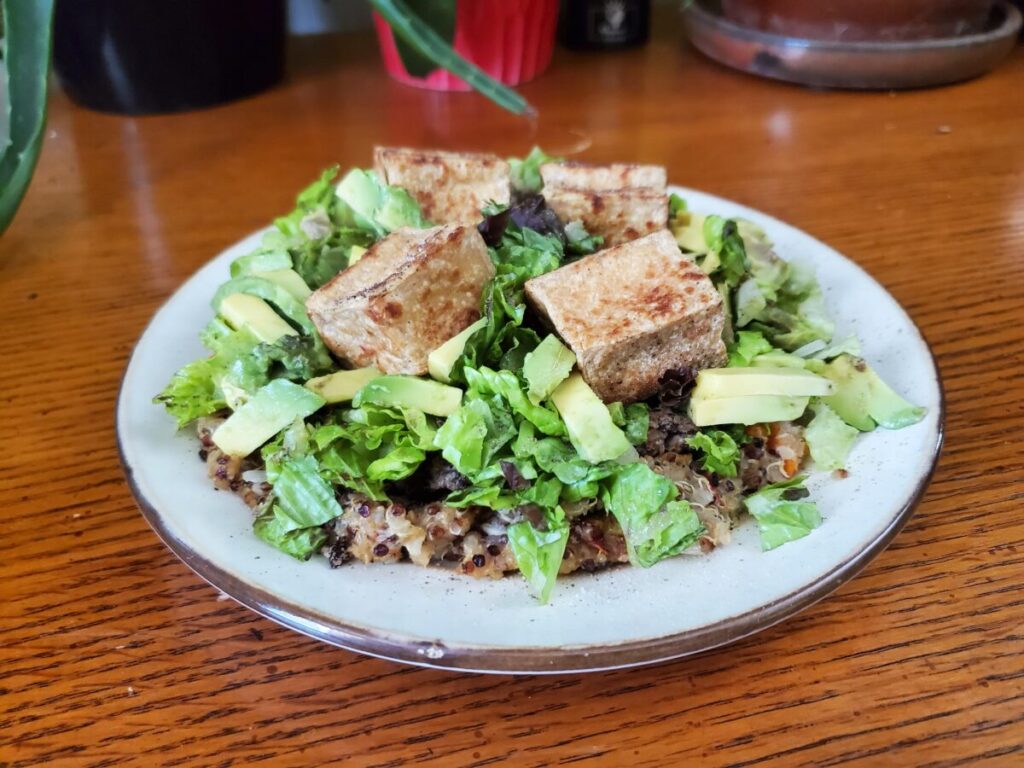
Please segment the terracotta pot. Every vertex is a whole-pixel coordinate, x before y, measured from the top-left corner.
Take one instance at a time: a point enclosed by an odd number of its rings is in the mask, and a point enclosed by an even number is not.
[[[512,86],[531,80],[548,68],[552,56],[560,0],[457,0],[455,32],[453,46],[458,53],[504,84]],[[394,79],[413,86],[435,90],[456,91],[471,90],[463,80],[441,69],[434,70],[425,77],[416,77],[407,72],[399,54],[390,27],[375,13],[375,23],[385,68]]]
[[[915,40],[974,33],[982,29],[992,5],[991,0],[722,0],[723,15],[736,23],[776,34],[820,40],[879,41]]]

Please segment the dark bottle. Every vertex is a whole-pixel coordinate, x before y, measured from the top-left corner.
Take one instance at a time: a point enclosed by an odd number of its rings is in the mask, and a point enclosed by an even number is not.
[[[651,1],[647,0],[562,0],[560,20],[560,37],[562,44],[571,49],[617,49],[642,45],[649,40]]]
[[[63,88],[76,103],[102,111],[131,114],[172,112],[214,105],[256,93],[278,82],[283,75],[286,26],[284,0],[56,0],[54,27],[54,65]]]

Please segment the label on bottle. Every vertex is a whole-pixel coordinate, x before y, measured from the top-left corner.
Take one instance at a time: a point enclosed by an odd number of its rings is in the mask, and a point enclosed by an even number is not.
[[[604,0],[606,1],[592,3],[588,9],[587,29],[589,39],[594,42],[599,42],[607,44],[618,44],[630,41],[637,36],[640,19],[636,3],[629,3],[622,0]]]

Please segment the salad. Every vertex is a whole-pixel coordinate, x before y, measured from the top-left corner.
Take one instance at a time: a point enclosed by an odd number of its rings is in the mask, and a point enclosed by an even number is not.
[[[377,147],[373,170],[330,168],[298,196],[295,210],[276,220],[256,250],[236,260],[212,301],[213,315],[200,337],[209,354],[182,367],[156,398],[181,428],[192,427],[214,487],[236,493],[253,510],[253,532],[267,544],[303,561],[320,554],[332,565],[409,562],[492,579],[519,572],[533,595],[546,603],[559,576],[621,564],[648,567],[679,554],[703,554],[725,544],[747,515],[754,519],[765,551],[810,534],[823,520],[803,481],[808,470],[845,476],[847,455],[861,432],[912,426],[926,413],[894,392],[862,357],[856,337],[837,338],[812,269],[780,258],[765,233],[750,222],[689,210],[684,199],[668,192],[664,167],[567,163],[538,150],[508,161],[489,155]]]

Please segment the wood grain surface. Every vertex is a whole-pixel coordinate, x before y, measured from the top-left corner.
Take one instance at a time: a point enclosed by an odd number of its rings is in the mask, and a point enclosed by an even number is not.
[[[897,93],[816,92],[742,76],[707,62],[681,44],[674,18],[665,17],[648,48],[619,54],[558,54],[551,72],[521,90],[541,111],[536,123],[508,116],[476,96],[423,93],[388,81],[368,40],[320,39],[294,46],[290,81],[271,92],[233,105],[190,114],[134,119],[87,113],[56,92],[38,173],[17,220],[0,242],[2,447],[0,456],[0,766],[481,765],[1024,766],[1024,423],[1024,50],[988,77],[944,89]],[[113,410],[123,366],[150,315],[190,273],[223,248],[290,207],[295,192],[330,162],[367,165],[374,142],[524,152],[535,142],[585,159],[663,162],[672,180],[754,205],[816,235],[868,268],[912,314],[938,355],[948,397],[946,448],[930,490],[909,526],[862,575],[795,619],[729,648],[649,668],[588,676],[488,677],[408,668],[321,645],[248,612],[201,581],[163,547],[140,516],[121,476],[113,435]]]

